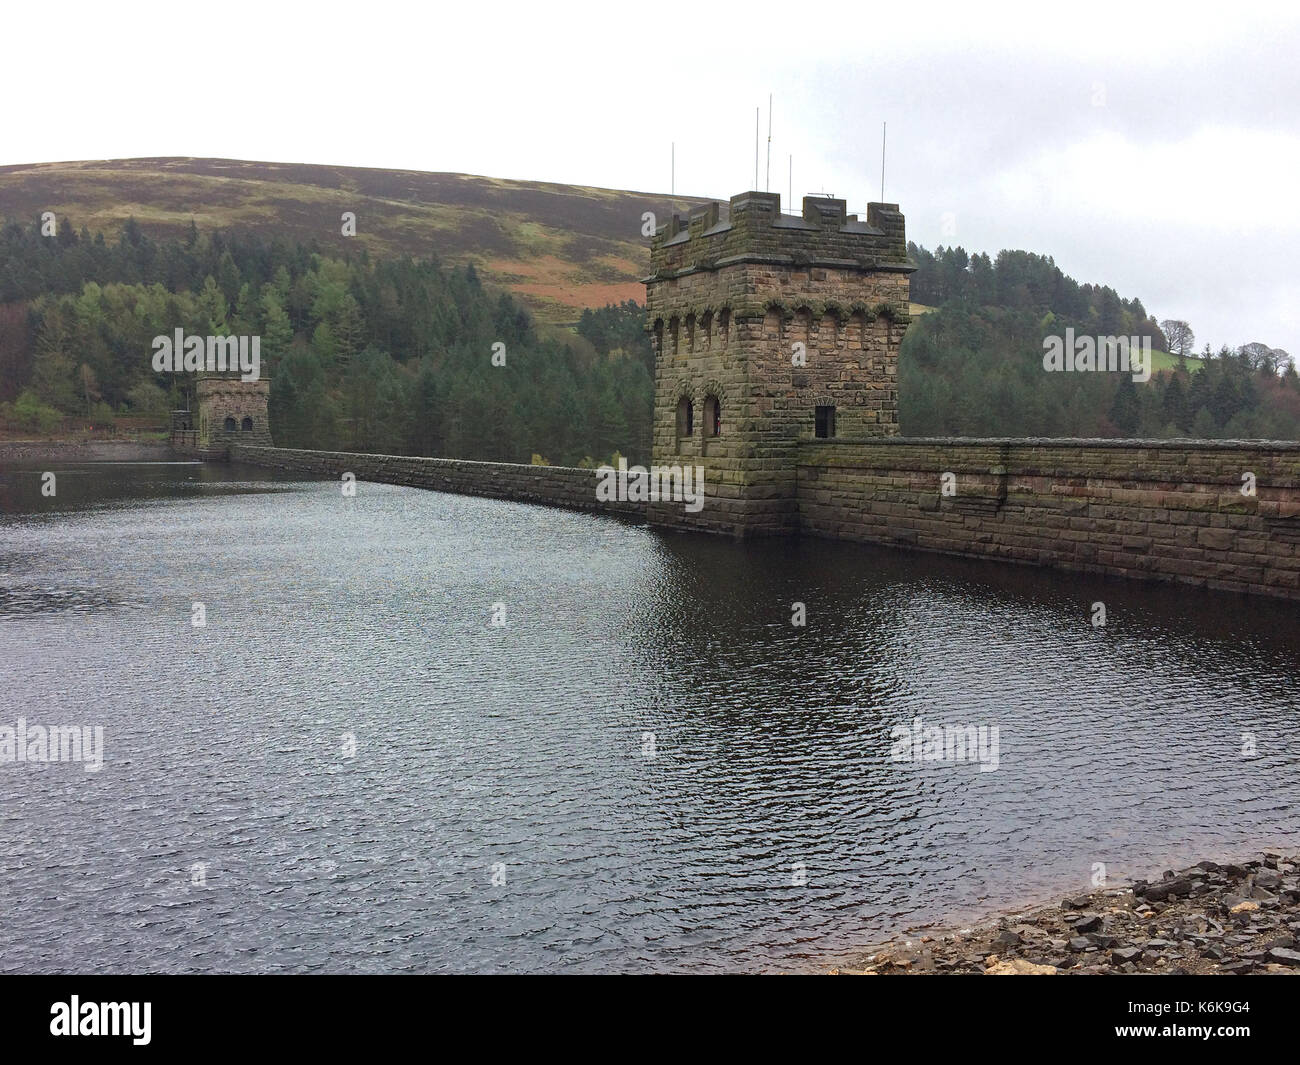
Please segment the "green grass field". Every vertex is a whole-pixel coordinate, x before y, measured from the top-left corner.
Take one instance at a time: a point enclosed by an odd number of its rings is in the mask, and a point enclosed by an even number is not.
[[[1152,351],[1153,373],[1176,369],[1178,364],[1177,357],[1167,352],[1156,350]],[[1192,358],[1187,358],[1186,365],[1188,372],[1198,372],[1203,369],[1203,365],[1199,360]]]

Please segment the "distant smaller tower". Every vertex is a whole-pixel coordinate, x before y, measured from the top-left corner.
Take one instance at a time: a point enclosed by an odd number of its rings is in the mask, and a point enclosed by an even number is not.
[[[198,448],[203,451],[224,451],[234,444],[272,446],[268,416],[269,380],[244,381],[236,374],[200,374],[196,387],[198,411]]]

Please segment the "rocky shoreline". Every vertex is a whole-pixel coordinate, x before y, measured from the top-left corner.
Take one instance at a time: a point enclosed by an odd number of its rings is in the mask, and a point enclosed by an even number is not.
[[[1300,856],[1287,857],[1270,852],[1255,860],[1221,864],[1209,861],[1178,871],[1166,871],[1161,879],[1070,897],[1060,903],[1000,917],[972,928],[912,936],[881,947],[859,967],[844,967],[831,971],[840,974],[983,974],[987,975],[1054,974],[1300,974]]]

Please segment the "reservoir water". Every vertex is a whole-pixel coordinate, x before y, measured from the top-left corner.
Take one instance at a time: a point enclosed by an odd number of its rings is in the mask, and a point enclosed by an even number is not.
[[[740,543],[552,509],[361,482],[350,499],[337,484],[244,467],[177,463],[55,466],[57,495],[41,495],[41,469],[0,469],[0,724],[103,726],[103,765],[0,761],[0,972],[474,972],[817,971],[903,929],[1088,890],[1101,871],[1115,882],[1174,864],[1300,843],[1300,622],[1292,605],[818,541]],[[998,727],[998,764],[899,761],[891,729],[923,725]]]

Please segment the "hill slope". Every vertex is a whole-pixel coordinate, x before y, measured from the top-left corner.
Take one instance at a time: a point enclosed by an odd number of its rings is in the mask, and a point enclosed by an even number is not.
[[[641,280],[649,266],[648,240],[640,236],[643,212],[653,211],[661,222],[675,208],[680,211],[704,200],[567,185],[498,179],[459,174],[173,157],[0,166],[0,219],[32,223],[45,211],[113,237],[132,216],[152,238],[181,237],[193,221],[203,230],[215,228],[257,229],[297,241],[358,242],[376,257],[436,255],[451,265],[473,261],[483,278],[520,296],[543,320],[572,322],[584,308],[645,298]],[[357,215],[357,236],[342,237],[340,217],[347,210]]]

